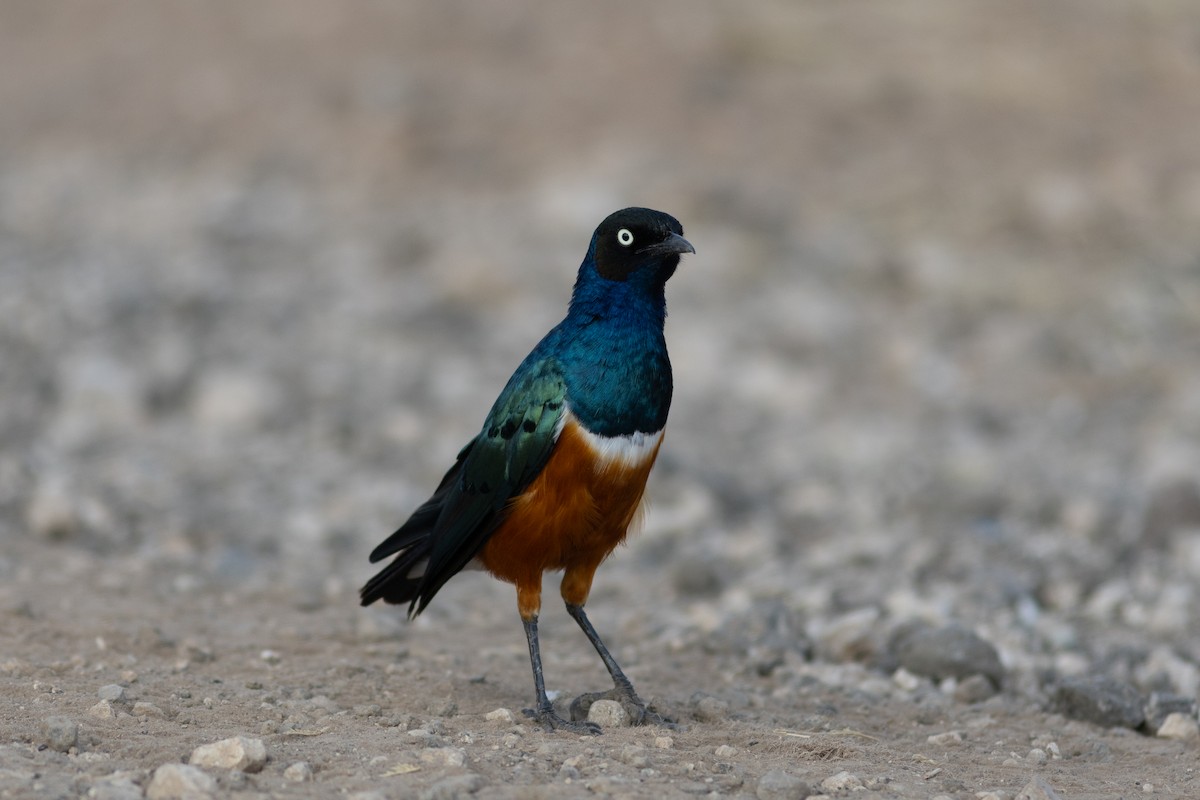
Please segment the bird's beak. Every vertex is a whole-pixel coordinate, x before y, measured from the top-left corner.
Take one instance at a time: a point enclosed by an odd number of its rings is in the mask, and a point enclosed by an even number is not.
[[[695,254],[695,250],[691,243],[683,237],[672,232],[668,236],[665,240],[659,243],[646,247],[643,251],[654,255],[683,254],[688,253]]]

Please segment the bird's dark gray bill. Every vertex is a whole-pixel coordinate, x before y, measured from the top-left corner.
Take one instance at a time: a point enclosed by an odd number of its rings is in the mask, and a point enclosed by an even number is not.
[[[645,248],[645,252],[657,255],[695,253],[695,249],[689,241],[683,237],[672,232],[668,236],[664,241]]]

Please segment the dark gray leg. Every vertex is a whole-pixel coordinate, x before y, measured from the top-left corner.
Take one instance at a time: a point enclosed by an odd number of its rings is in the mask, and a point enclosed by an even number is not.
[[[585,614],[583,606],[567,603],[566,607],[568,612],[581,628],[601,658],[614,682],[614,689],[608,692],[585,694],[575,699],[571,706],[571,719],[586,719],[587,713],[592,703],[599,699],[612,699],[621,703],[629,714],[634,725],[650,723],[657,724],[669,724],[669,721],[652,711],[648,710],[646,704],[638,696],[631,682],[624,673],[603,642]]]
[[[535,709],[525,709],[524,713],[535,719],[549,730],[566,730],[582,734],[597,735],[602,731],[595,723],[565,720],[555,713],[545,690],[538,637],[537,616],[523,621],[528,644],[535,686],[536,704]]]

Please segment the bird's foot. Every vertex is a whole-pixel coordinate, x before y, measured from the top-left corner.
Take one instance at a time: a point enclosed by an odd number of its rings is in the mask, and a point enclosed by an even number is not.
[[[633,726],[654,725],[675,729],[675,720],[663,716],[653,705],[644,703],[631,688],[625,689],[617,687],[604,692],[587,693],[579,696],[570,704],[570,716],[573,721],[586,720],[592,704],[598,700],[615,700],[625,709]]]
[[[595,723],[586,721],[586,712],[582,720],[575,719],[567,720],[558,715],[552,708],[527,709],[523,709],[524,715],[533,719],[541,725],[546,731],[555,731],[560,730],[577,734],[594,736],[602,733],[601,727]]]

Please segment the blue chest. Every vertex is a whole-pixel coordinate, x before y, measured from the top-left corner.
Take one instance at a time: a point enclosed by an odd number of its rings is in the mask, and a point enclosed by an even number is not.
[[[615,291],[629,290],[629,296],[614,296],[614,289],[594,299],[577,294],[568,317],[548,335],[539,350],[552,355],[561,364],[568,402],[577,420],[591,433],[608,437],[658,432],[665,426],[673,392],[672,372],[663,332],[665,310],[660,291],[657,297],[622,284]]]
[[[665,427],[673,391],[672,371],[662,334],[637,336],[628,331],[611,330],[607,331],[587,330],[567,348],[563,360],[568,403],[579,422],[592,433],[607,437],[626,436],[636,433],[656,433]]]

